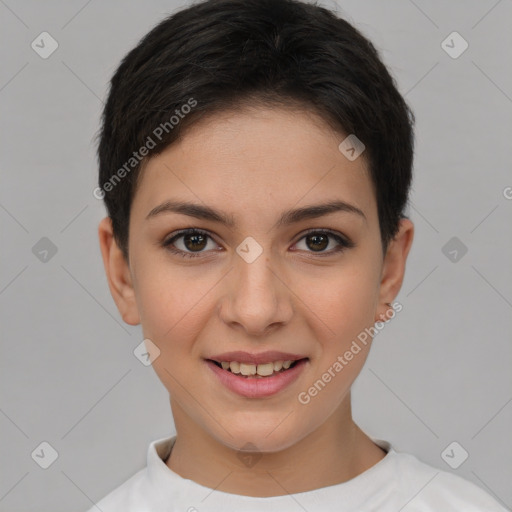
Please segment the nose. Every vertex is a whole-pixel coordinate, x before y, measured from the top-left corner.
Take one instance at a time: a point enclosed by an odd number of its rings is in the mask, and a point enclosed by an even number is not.
[[[263,254],[250,264],[237,256],[235,259],[233,271],[229,273],[228,290],[221,301],[219,311],[220,316],[224,323],[233,328],[243,329],[247,334],[255,336],[265,335],[270,331],[288,323],[293,315],[292,294],[286,283],[286,277],[271,265],[271,260]]]

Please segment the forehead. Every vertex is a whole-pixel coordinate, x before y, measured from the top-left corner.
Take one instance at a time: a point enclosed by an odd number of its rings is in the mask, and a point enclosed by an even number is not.
[[[321,118],[304,111],[293,112],[287,109],[248,109],[212,116],[190,127],[181,139],[147,162],[142,174],[132,207],[132,214],[145,216],[156,206],[170,199],[201,203],[233,212],[235,223],[242,216],[257,213],[263,218],[268,214],[270,220],[284,209],[325,201],[342,200],[363,210],[368,218],[377,213],[372,185],[363,155],[351,162],[338,148],[347,135],[334,132]]]

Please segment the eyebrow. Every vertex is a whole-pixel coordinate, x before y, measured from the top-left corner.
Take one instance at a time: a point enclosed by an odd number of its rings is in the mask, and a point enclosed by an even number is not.
[[[180,201],[174,201],[168,200],[152,209],[146,217],[146,220],[153,218],[163,213],[176,213],[189,216],[196,218],[220,223],[231,228],[235,227],[236,223],[232,215],[226,213],[207,206],[203,205]],[[296,209],[287,210],[282,213],[276,224],[277,227],[289,225],[302,221],[321,217],[330,214],[340,212],[345,212],[355,214],[361,217],[367,222],[364,212],[355,206],[340,200],[336,200],[327,203],[312,205]]]

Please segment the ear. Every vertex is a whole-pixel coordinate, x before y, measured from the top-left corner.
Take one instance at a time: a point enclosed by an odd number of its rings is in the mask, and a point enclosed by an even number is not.
[[[111,219],[107,217],[100,222],[98,229],[99,240],[104,266],[111,294],[124,321],[130,325],[137,325],[141,322],[135,298],[135,292],[133,287],[129,264],[124,257],[114,238]]]
[[[381,276],[379,299],[379,306],[380,312],[375,321],[382,321],[385,314],[389,308],[385,303],[391,303],[398,294],[401,288],[405,272],[406,261],[411,247],[414,235],[414,225],[409,219],[405,218],[400,220],[399,230],[396,236],[389,244],[384,259]]]

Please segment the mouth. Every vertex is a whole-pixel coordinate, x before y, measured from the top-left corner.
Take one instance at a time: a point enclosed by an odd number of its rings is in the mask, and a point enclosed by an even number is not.
[[[306,357],[294,360],[278,361],[260,364],[246,364],[233,361],[218,361],[211,359],[204,359],[206,366],[211,370],[214,380],[230,391],[245,398],[258,399],[266,399],[278,394],[288,388],[307,370],[310,360]]]
[[[297,365],[303,362],[309,361],[308,357],[290,361],[279,361],[260,364],[246,364],[233,361],[229,362],[221,362],[211,359],[206,359],[206,361],[212,363],[222,370],[240,377],[248,379],[263,379],[276,376],[276,375],[284,373],[292,369]]]

